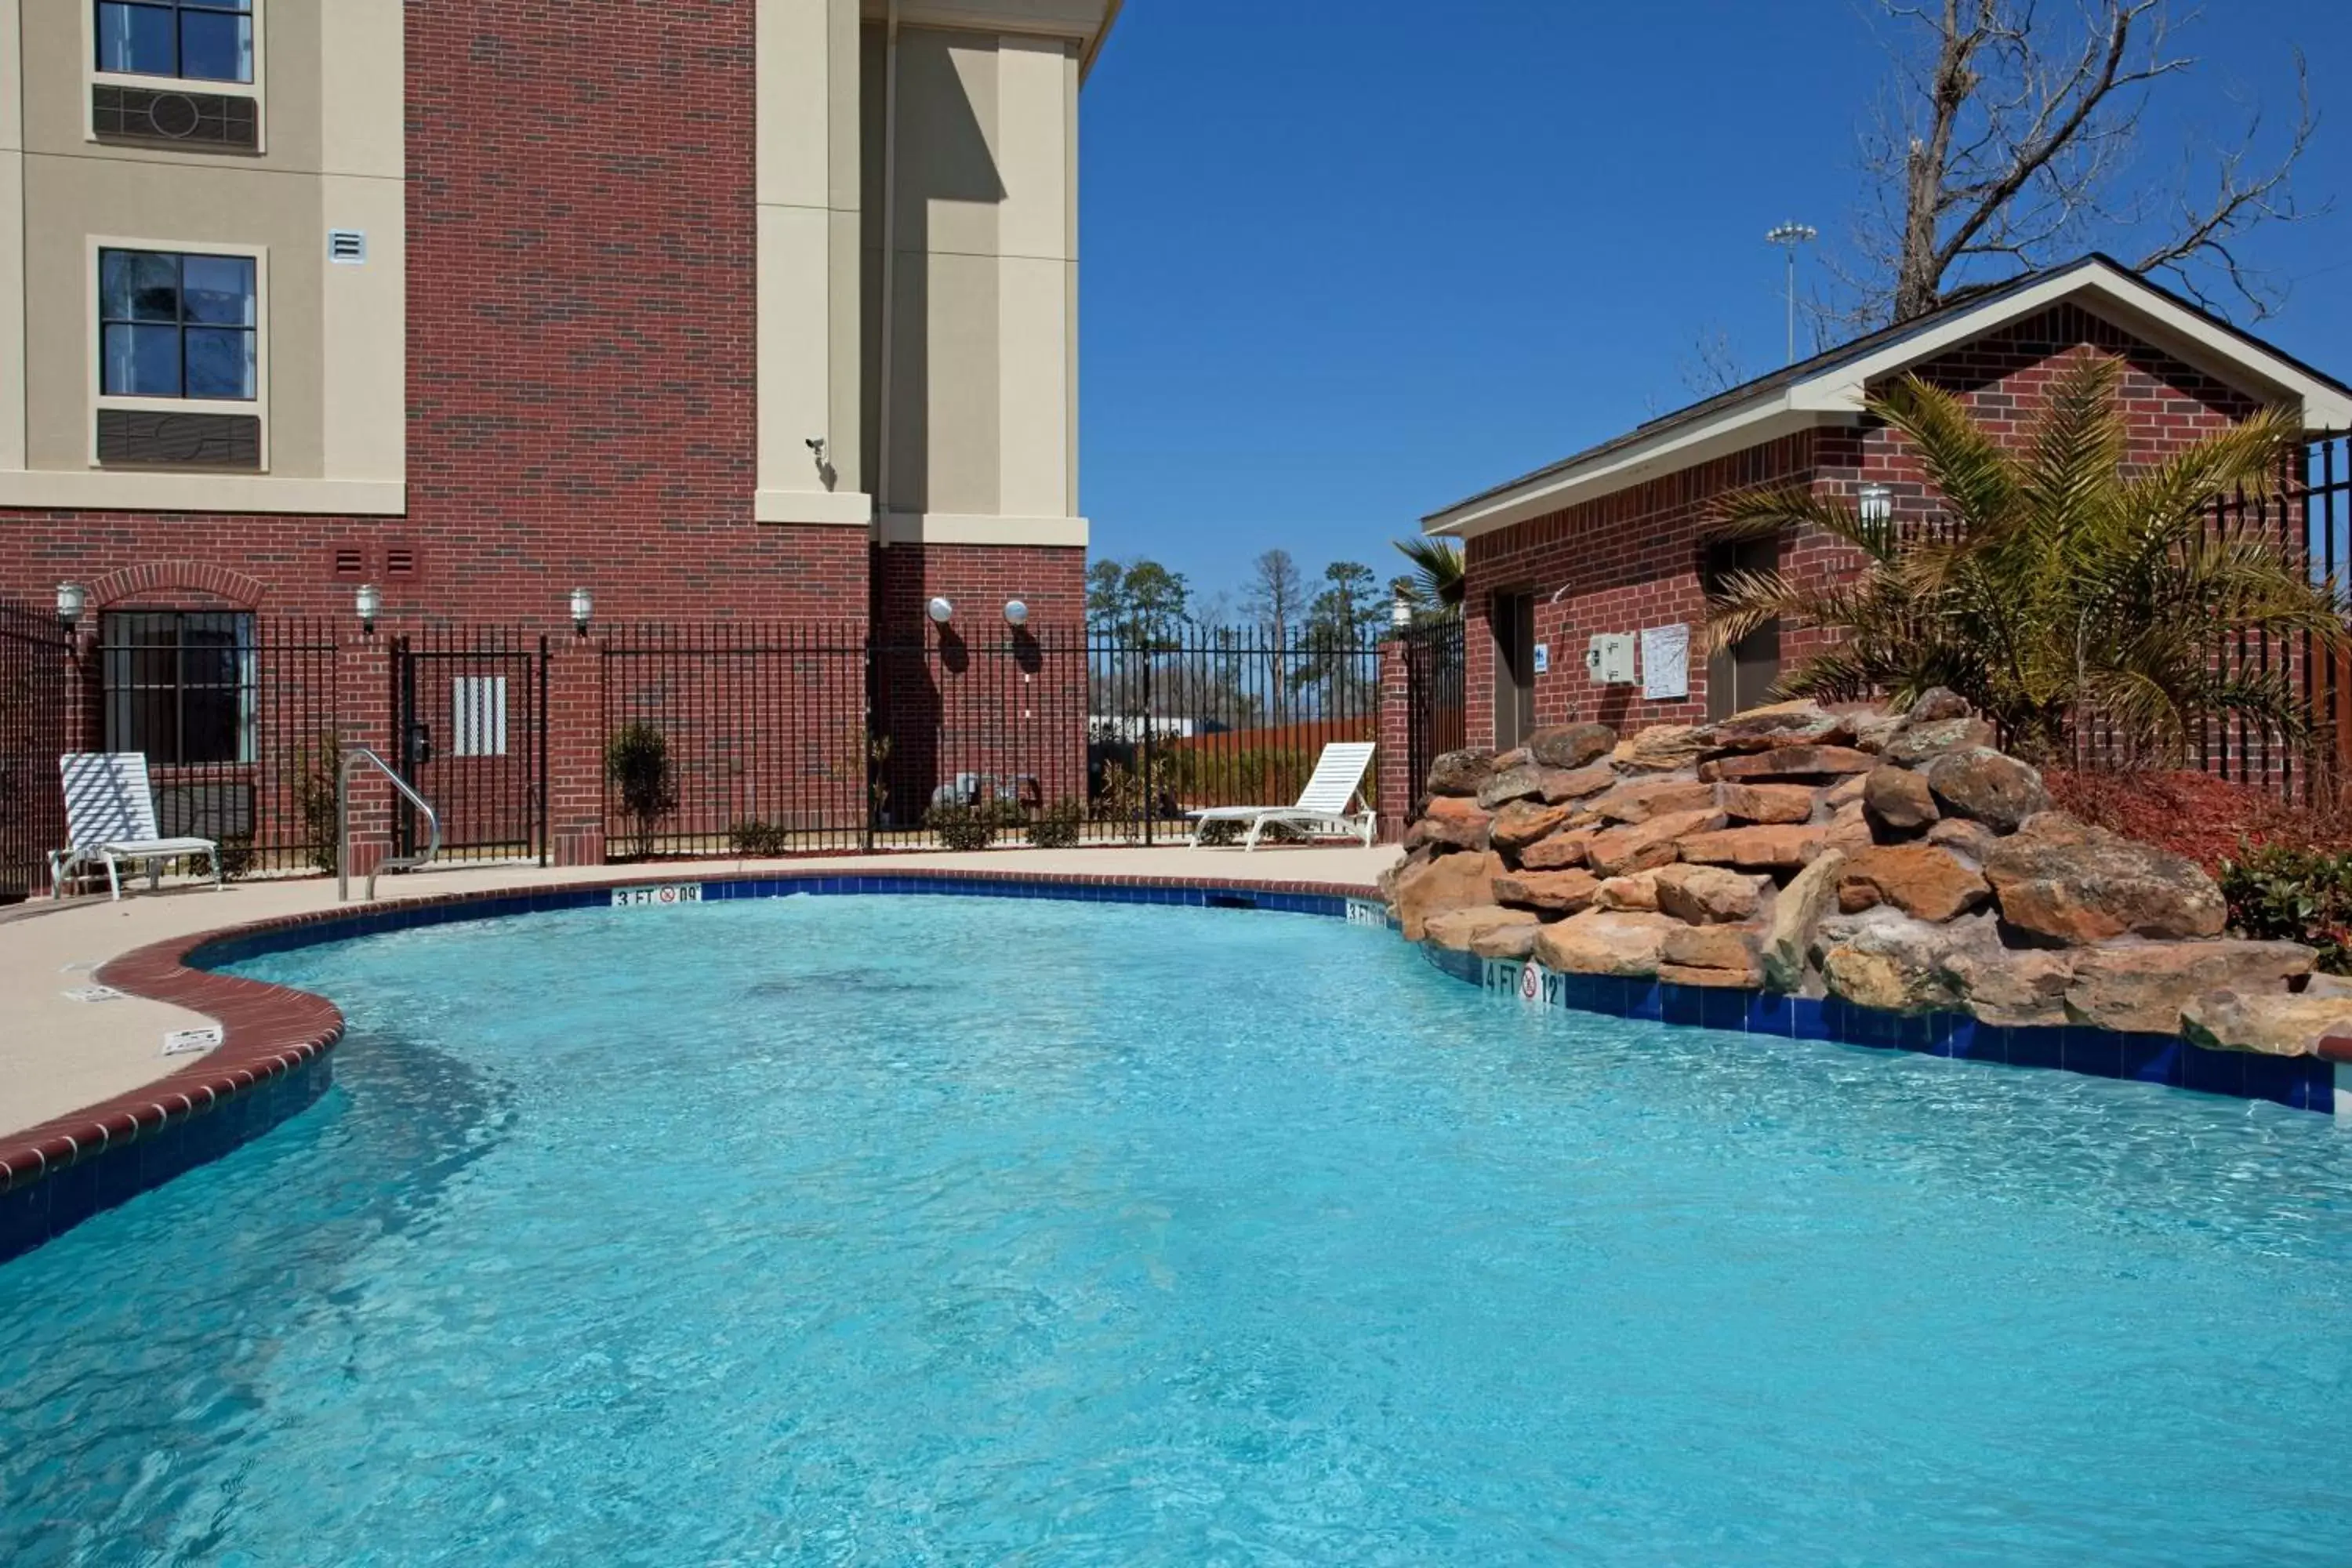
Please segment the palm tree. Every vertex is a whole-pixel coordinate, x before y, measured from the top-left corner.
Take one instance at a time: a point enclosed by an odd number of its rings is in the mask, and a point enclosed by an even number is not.
[[[1414,569],[1412,574],[1395,579],[1395,590],[1413,610],[1416,621],[1453,621],[1462,616],[1465,583],[1464,557],[1460,547],[1448,539],[1423,536],[1394,541],[1394,547],[1407,558]]]
[[[1795,582],[1774,571],[1731,574],[1711,602],[1704,637],[1710,650],[1726,647],[1768,622],[1784,618],[1835,632],[1835,643],[1781,679],[1782,695],[1830,699],[1884,693],[1900,708],[1931,686],[1948,686],[1976,703],[2014,747],[2045,758],[2061,755],[2078,721],[2095,714],[2131,753],[2178,757],[2200,720],[2232,715],[2291,741],[2307,731],[2307,717],[2283,669],[2246,670],[2216,657],[2221,632],[2307,633],[2330,650],[2347,640],[2335,582],[2316,582],[2260,531],[2219,512],[2229,497],[2269,498],[2291,470],[2302,433],[2292,413],[2273,409],[2129,474],[2116,362],[2086,357],[2062,373],[2026,446],[2012,451],[1976,424],[1960,398],[1910,376],[1869,408],[1909,442],[1950,514],[1937,537],[1901,539],[1893,520],[1864,520],[1843,501],[1794,489],[1742,493],[1725,501],[1711,531],[1719,538],[1765,538],[1791,528],[1817,528],[1863,554],[1861,571],[1838,582]]]

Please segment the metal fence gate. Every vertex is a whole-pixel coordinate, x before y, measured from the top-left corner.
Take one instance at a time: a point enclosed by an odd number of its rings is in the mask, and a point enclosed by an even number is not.
[[[73,651],[72,637],[60,628],[54,615],[22,605],[0,602],[0,903],[20,901],[47,884],[47,854],[66,846],[66,826],[58,758],[68,747],[68,679]]]
[[[430,802],[440,817],[444,857],[481,859],[531,858],[547,863],[547,740],[549,648],[547,637],[494,628],[457,627],[398,637],[393,650],[394,766]],[[408,856],[419,850],[425,834],[417,812],[402,800],[394,813],[395,854]]]

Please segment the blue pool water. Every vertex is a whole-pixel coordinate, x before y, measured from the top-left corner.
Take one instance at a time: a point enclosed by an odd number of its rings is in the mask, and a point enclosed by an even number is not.
[[[333,1092],[304,1118],[0,1269],[0,1563],[2341,1563],[2351,1559],[2352,1142],[2314,1114],[2108,1080],[1525,1009],[1438,974],[1390,935],[1320,919],[1217,910],[934,898],[798,898],[648,910],[592,910],[415,931],[253,960],[243,972],[334,994],[352,1017]]]

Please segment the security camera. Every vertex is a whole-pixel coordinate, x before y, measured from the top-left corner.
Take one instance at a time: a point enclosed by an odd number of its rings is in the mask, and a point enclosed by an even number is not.
[[[822,437],[805,437],[805,444],[814,454],[822,458],[827,441]]]

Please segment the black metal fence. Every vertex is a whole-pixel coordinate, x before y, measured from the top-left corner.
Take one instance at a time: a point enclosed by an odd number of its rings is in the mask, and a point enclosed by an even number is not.
[[[1380,639],[1374,628],[1278,637],[1267,629],[1182,626],[1140,629],[993,627],[973,636],[949,625],[916,639],[869,639],[862,626],[749,625],[621,628],[602,645],[606,852],[617,858],[881,849],[933,845],[949,826],[981,827],[1009,839],[1160,843],[1183,838],[1191,808],[1293,801],[1328,742],[1376,738]],[[1377,784],[1368,773],[1362,790],[1369,806]]]
[[[49,610],[0,601],[0,902],[18,901],[47,885],[47,855],[67,843],[58,758],[67,750],[71,639]]]
[[[861,625],[728,623],[694,626],[655,625],[616,629],[601,646],[606,853],[614,858],[856,848],[866,845],[873,758],[866,726],[869,648]]]
[[[1406,766],[1412,784],[1411,815],[1419,814],[1422,791],[1436,756],[1466,746],[1464,623],[1457,619],[1407,627],[1397,634],[1405,670],[1407,717]]]
[[[245,612],[210,609],[111,611],[99,617],[100,635],[88,700],[100,710],[77,729],[100,734],[103,750],[144,752],[154,789],[158,828],[163,835],[215,838],[231,872],[333,868],[335,790],[344,695],[340,687],[341,647],[334,623],[320,619],[267,619]]]

